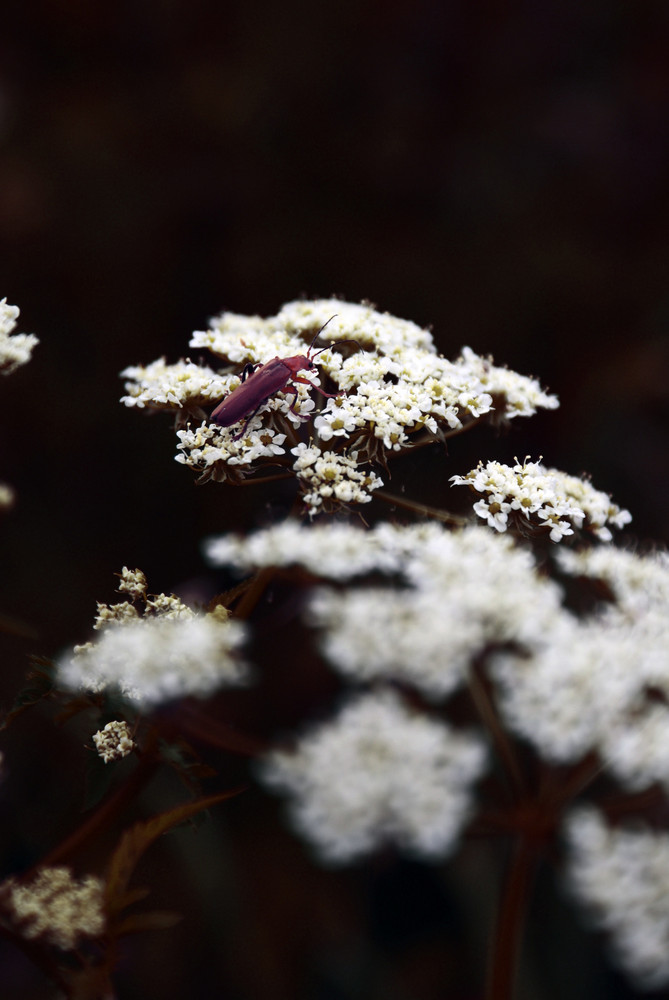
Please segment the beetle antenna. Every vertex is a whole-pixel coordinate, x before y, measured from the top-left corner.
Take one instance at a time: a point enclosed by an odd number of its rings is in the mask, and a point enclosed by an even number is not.
[[[315,342],[325,328],[338,314],[333,314],[321,327],[317,332],[313,338],[309,346],[308,350],[308,354],[310,353],[313,346]]]
[[[356,340],[350,339],[346,339],[337,341],[315,352],[312,357],[316,357],[320,353],[340,344],[352,343],[356,345],[361,351],[360,344]]]

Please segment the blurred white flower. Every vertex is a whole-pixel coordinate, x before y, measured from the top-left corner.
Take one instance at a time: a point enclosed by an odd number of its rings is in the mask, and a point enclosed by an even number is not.
[[[39,342],[37,337],[32,334],[13,334],[20,311],[18,307],[7,304],[7,299],[3,298],[0,302],[0,372],[5,375],[10,374],[30,360],[33,349]]]
[[[295,752],[275,751],[266,760],[261,773],[266,783],[290,795],[292,802],[292,816],[297,827],[314,845],[323,859],[333,863],[347,863],[389,842],[424,857],[442,857],[453,850],[471,809],[472,785],[484,770],[486,754],[482,740],[471,734],[459,733],[424,714],[409,711],[395,692],[385,691],[361,695],[351,701],[334,720],[321,724],[301,739]]]
[[[76,647],[57,662],[57,680],[62,686],[76,690],[100,691],[109,688],[117,689],[125,698],[147,709],[165,701],[190,695],[204,697],[222,686],[238,685],[246,679],[246,668],[236,654],[245,637],[245,627],[220,606],[210,613],[197,613],[173,595],[145,595],[146,581],[140,570],[124,571],[118,590],[127,592],[130,579],[134,580],[136,603],[123,602],[113,605],[99,604],[94,627],[100,631],[100,638]]]
[[[68,867],[46,867],[39,870],[31,880],[25,881],[15,878],[7,879],[0,887],[0,900],[21,935],[28,939],[41,939],[62,949],[72,950],[83,937],[96,937],[102,934],[105,928],[104,899],[104,883],[96,876],[87,876],[82,879],[75,879]]]
[[[639,823],[630,828],[611,828],[594,808],[581,808],[569,817],[566,828],[569,850],[567,873],[571,890],[592,914],[596,922],[611,934],[613,953],[623,967],[645,988],[653,989],[669,984],[669,832],[642,827]]]

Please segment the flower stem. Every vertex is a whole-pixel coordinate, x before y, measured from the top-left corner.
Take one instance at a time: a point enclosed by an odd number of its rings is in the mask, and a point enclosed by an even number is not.
[[[374,497],[382,500],[387,503],[403,508],[428,517],[458,526],[465,526],[469,521],[465,518],[460,517],[439,509],[402,497],[378,490],[374,492]]]
[[[522,834],[515,844],[500,903],[485,992],[485,1000],[512,1000],[521,951],[522,936],[537,859],[537,846]]]
[[[91,816],[68,837],[58,845],[45,857],[39,861],[38,867],[44,867],[62,863],[73,856],[87,842],[92,839],[102,830],[106,828],[139,793],[152,777],[158,768],[159,762],[154,752],[153,737],[151,737],[150,744],[144,750],[137,766],[126,782],[107,798]]]

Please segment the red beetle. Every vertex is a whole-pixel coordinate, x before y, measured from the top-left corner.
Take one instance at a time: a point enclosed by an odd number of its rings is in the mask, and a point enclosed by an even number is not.
[[[309,347],[306,355],[297,355],[285,358],[276,357],[265,363],[255,365],[248,363],[242,371],[242,382],[213,411],[210,417],[211,421],[223,427],[230,427],[246,417],[245,423],[235,438],[242,436],[251,420],[261,407],[266,402],[277,392],[284,390],[294,393],[294,398],[290,408],[293,412],[298,392],[297,388],[288,384],[297,382],[310,385],[325,397],[333,398],[344,393],[326,393],[307,379],[298,375],[300,370],[316,370],[315,356],[335,345],[329,345],[312,354],[312,349],[316,340],[333,316],[318,330]],[[339,341],[335,343],[358,343],[355,341]]]

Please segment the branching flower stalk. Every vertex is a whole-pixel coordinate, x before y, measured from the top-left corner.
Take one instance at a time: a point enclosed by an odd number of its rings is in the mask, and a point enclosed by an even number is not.
[[[509,466],[488,458],[471,470],[458,464],[457,443],[447,453],[442,443],[487,424],[508,429],[516,419],[559,404],[536,380],[501,367],[465,347],[453,362],[438,354],[429,331],[365,305],[322,299],[290,302],[271,318],[224,313],[189,341],[193,357],[170,363],[163,359],[125,369],[124,405],[133,409],[171,413],[175,419],[177,461],[217,488],[293,482],[292,511],[283,519],[245,535],[226,533],[204,542],[206,561],[226,576],[226,589],[203,608],[191,607],[173,594],[151,594],[141,570],[121,570],[118,603],[98,605],[93,638],[59,657],[48,693],[73,717],[88,712],[96,719],[87,751],[107,773],[139,763],[87,821],[45,859],[50,865],[72,860],[107,822],[116,821],[148,776],[164,765],[176,770],[197,802],[163,815],[141,831],[125,830],[106,876],[108,920],[128,902],[125,865],[162,830],[204,802],[199,777],[212,775],[206,751],[256,757],[250,779],[286,797],[291,823],[319,861],[333,867],[362,862],[378,850],[405,853],[437,864],[455,855],[464,837],[504,841],[510,858],[492,941],[486,987],[488,1000],[512,1000],[521,950],[522,933],[537,866],[550,861],[567,871],[574,897],[610,932],[617,958],[630,975],[653,985],[669,982],[669,886],[663,864],[669,853],[666,794],[669,789],[669,558],[661,553],[642,554],[611,544],[631,516],[591,483],[528,457]],[[276,583],[297,600],[286,604],[306,647],[337,677],[345,693],[324,718],[308,719],[279,746],[254,732],[239,732],[217,714],[218,697],[233,687],[246,692],[273,663],[250,663],[248,640],[254,634],[271,649],[274,638],[268,605]],[[452,495],[474,497],[467,516],[406,496],[393,460],[430,444],[451,475]],[[233,426],[220,426],[211,414],[254,373],[278,359],[304,356],[313,341],[315,363],[271,393],[244,393],[250,407]],[[635,918],[646,936],[635,933],[622,903],[632,871]],[[7,904],[2,918],[13,934],[20,925]],[[625,804],[638,821],[634,831],[624,827]],[[97,966],[112,972],[114,949]]]

